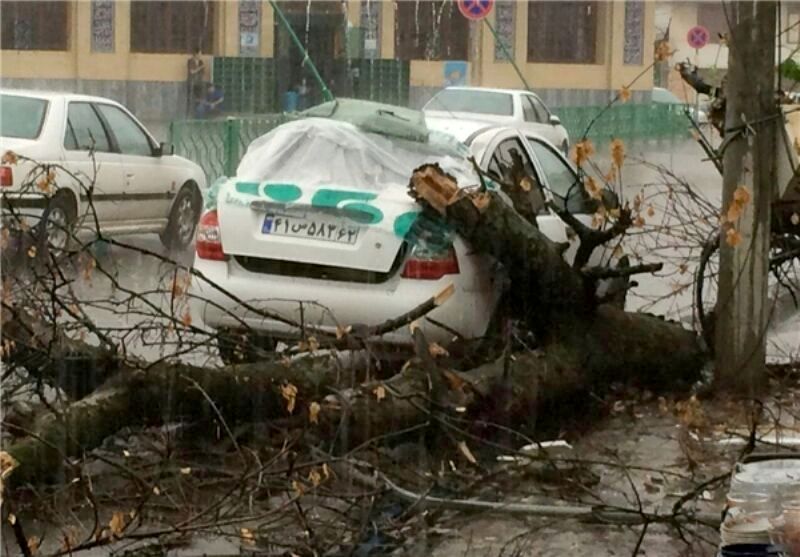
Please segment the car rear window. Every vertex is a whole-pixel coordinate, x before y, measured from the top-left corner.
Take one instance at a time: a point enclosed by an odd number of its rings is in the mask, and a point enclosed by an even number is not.
[[[454,90],[444,90],[437,94],[426,106],[425,110],[440,110],[454,112],[465,112],[504,116],[513,116],[512,95],[505,93],[486,91]]]
[[[22,96],[2,94],[0,98],[0,136],[27,139],[36,139],[40,134],[48,104],[47,100]]]

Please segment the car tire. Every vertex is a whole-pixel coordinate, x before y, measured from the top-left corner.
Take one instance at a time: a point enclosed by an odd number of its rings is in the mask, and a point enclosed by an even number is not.
[[[69,250],[72,241],[77,213],[77,208],[74,196],[69,191],[60,191],[50,198],[46,206],[39,225],[39,249],[41,253],[56,256],[62,255]]]
[[[161,235],[161,240],[164,246],[170,250],[181,251],[187,248],[193,241],[196,228],[202,209],[202,196],[194,185],[185,185],[176,196],[172,205],[167,225]]]
[[[273,339],[268,337],[251,335],[247,333],[226,328],[218,329],[217,340],[217,347],[220,358],[225,365],[229,365],[251,363],[264,359],[264,352],[271,352],[275,350],[277,346],[277,342]]]

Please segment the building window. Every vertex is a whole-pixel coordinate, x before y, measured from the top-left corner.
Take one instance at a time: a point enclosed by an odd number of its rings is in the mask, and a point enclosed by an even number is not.
[[[785,37],[786,42],[790,44],[800,44],[800,8],[788,6],[787,13],[786,23],[784,27],[787,31]]]
[[[102,52],[109,53],[114,51],[114,0],[92,0],[91,21],[91,50],[94,52]]]
[[[562,1],[556,2],[531,0],[528,4],[528,62],[573,63],[596,63],[597,24],[598,20],[598,1]]]
[[[495,61],[509,61],[509,58],[504,51],[503,45],[513,61],[514,57],[515,25],[516,0],[501,0],[496,3],[495,8],[495,29],[497,37],[495,40]]]
[[[697,24],[706,28],[709,32],[709,43],[719,43],[721,35],[726,35],[729,30],[725,9],[721,2],[714,2],[712,3],[699,3],[697,10]]]
[[[21,1],[8,1],[4,0],[0,9],[0,20],[2,24],[2,39],[0,43],[4,50],[68,50],[68,32],[69,10],[71,3],[63,1],[43,1],[39,2]]]
[[[380,57],[380,36],[381,2],[374,0],[365,0],[361,2],[361,25],[363,40],[363,52],[365,58],[371,59]]]
[[[166,1],[132,0],[131,5],[131,51],[145,53],[179,53],[188,54],[198,48],[207,54],[212,52],[214,34],[214,3],[209,1],[186,1],[178,0]]]
[[[459,11],[455,1],[449,0],[429,0],[401,1],[395,2],[396,12],[395,49],[396,57],[402,60],[468,60],[469,22]]]
[[[643,0],[626,0],[625,5],[625,30],[623,60],[624,64],[635,65],[643,65],[644,37],[644,4]]]

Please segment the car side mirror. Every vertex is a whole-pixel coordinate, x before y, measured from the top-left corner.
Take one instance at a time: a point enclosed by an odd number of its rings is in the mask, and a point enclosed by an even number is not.
[[[550,124],[554,126],[562,124],[561,123],[561,121],[559,117],[555,115],[551,115],[549,121]]]
[[[165,142],[161,142],[154,150],[154,156],[159,157],[165,156],[174,155],[174,145]]]

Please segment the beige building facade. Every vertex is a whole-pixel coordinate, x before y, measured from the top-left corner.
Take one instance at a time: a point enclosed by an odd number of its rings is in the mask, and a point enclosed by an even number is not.
[[[405,89],[403,99],[411,106],[420,107],[435,91],[448,84],[518,88],[523,86],[514,64],[531,87],[551,105],[599,105],[631,81],[634,101],[648,100],[653,84],[653,45],[656,38],[656,3],[637,0],[606,2],[497,2],[488,19],[515,62],[510,63],[486,22],[469,22],[459,13],[455,2],[350,0],[302,2],[278,2],[284,14],[335,93],[347,95],[366,90],[365,79],[378,79],[352,68],[364,67],[364,61],[380,61],[389,68],[395,60],[399,68],[395,82]],[[275,109],[279,110],[283,92],[305,80],[313,88],[313,81],[284,26],[278,21],[268,2],[251,0],[158,2],[130,0],[95,0],[40,2],[3,0],[0,72],[4,86],[66,90],[109,96],[125,103],[145,119],[173,119],[186,113],[187,63],[191,51],[201,47],[208,68],[206,79],[217,81],[220,65],[215,59],[226,59],[225,68],[236,68],[236,58],[275,61],[268,83],[259,87],[274,88]]]

